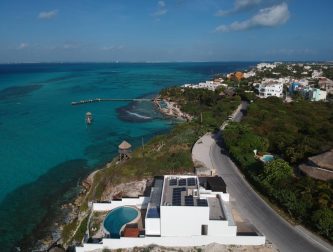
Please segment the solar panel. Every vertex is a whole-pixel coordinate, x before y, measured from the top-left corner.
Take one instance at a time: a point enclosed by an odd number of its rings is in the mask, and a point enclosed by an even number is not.
[[[197,199],[197,206],[208,206],[208,203],[206,199]]]
[[[170,179],[169,182],[169,186],[176,186],[177,184],[177,179]]]
[[[179,179],[178,184],[178,186],[186,186],[186,179]]]
[[[159,210],[156,208],[150,208],[148,211],[147,218],[158,218],[160,217]]]
[[[185,205],[188,206],[194,206],[193,196],[185,196]]]
[[[180,207],[181,203],[181,188],[173,188],[172,201],[172,205],[177,205],[175,206],[179,205]]]
[[[196,184],[196,179],[194,178],[187,178],[187,185],[190,186],[195,186]]]

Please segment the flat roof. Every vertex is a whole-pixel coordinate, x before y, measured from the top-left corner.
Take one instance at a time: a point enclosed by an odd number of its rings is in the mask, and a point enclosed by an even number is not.
[[[162,191],[163,187],[164,179],[163,177],[155,177],[154,180],[154,184],[152,188],[151,187],[151,191],[149,203],[147,211],[147,218],[160,218],[160,204],[162,195]]]
[[[162,195],[162,200],[161,204],[164,206],[193,206],[208,207],[208,203],[206,199],[200,199],[199,194],[199,182],[197,176],[164,176],[164,187]]]
[[[208,176],[206,177],[199,177],[199,181],[201,186],[208,190],[210,190],[214,192],[221,192],[226,193],[226,185],[222,177],[216,176],[212,177]]]
[[[216,197],[209,197],[208,199],[207,197],[209,208],[209,219],[212,220],[226,220],[226,217],[222,207],[220,199],[219,199]]]

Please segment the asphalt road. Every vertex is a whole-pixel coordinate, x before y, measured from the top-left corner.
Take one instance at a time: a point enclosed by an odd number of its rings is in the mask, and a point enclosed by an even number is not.
[[[290,224],[282,218],[263,201],[247,182],[234,163],[229,158],[223,146],[223,140],[218,134],[216,137],[216,141],[211,147],[211,160],[216,170],[217,174],[223,178],[227,186],[227,190],[236,207],[243,217],[247,219],[271,242],[281,251],[301,252],[328,251],[333,251],[332,246],[313,236]],[[242,112],[238,112],[234,117],[234,121],[240,121],[242,117]],[[242,109],[246,109],[248,103],[242,103]]]

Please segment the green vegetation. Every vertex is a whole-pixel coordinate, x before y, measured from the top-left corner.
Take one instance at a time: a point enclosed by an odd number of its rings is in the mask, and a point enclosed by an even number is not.
[[[237,108],[240,103],[241,98],[238,96],[232,96],[230,97],[225,95],[222,88],[215,91],[214,92],[209,90],[201,89],[192,89],[172,88],[168,88],[161,91],[161,96],[164,98],[169,98],[173,101],[176,101],[184,112],[195,116],[194,125],[199,125],[202,129],[206,131],[210,131],[215,129],[219,127],[227,118],[233,110]],[[201,115],[202,117],[202,123],[201,120]]]
[[[184,173],[193,171],[193,164],[191,156],[191,148],[198,138],[208,131],[218,128],[232,111],[237,108],[240,102],[240,97],[221,97],[219,93],[205,90],[190,90],[183,92],[181,88],[168,88],[161,93],[165,96],[167,93],[170,100],[178,102],[182,110],[193,115],[195,120],[185,123],[181,123],[172,128],[169,133],[156,136],[142,147],[138,148],[131,153],[132,157],[125,162],[117,164],[116,159],[107,167],[98,171],[95,175],[90,189],[87,195],[83,197],[81,201],[80,212],[83,213],[88,210],[88,202],[93,201],[98,201],[102,199],[102,195],[106,187],[163,174]],[[64,241],[68,241],[79,223],[75,220],[64,227],[62,236]],[[74,238],[78,240],[83,237],[86,224],[84,219]],[[187,95],[183,96],[184,92]]]
[[[74,231],[76,228],[78,224],[77,219],[76,219],[71,222],[65,225],[62,231],[61,237],[62,235],[62,239],[64,242],[68,242],[72,236]]]
[[[323,76],[329,78],[329,79],[333,79],[333,67],[331,66],[326,69],[323,69]]]
[[[296,164],[308,157],[312,155],[326,151],[333,147],[333,103],[325,103],[301,101],[286,104],[280,99],[272,97],[267,99],[261,99],[251,105],[248,110],[247,115],[244,120],[244,124],[252,128],[254,133],[260,136],[266,137],[269,141],[269,151],[280,156],[292,164]]]
[[[250,105],[247,115],[242,123],[233,123],[228,126],[223,133],[224,139],[231,156],[235,160],[250,182],[264,195],[281,208],[296,221],[310,227],[333,242],[333,181],[327,182],[320,181],[307,177],[298,177],[293,174],[293,169],[289,164],[296,165],[310,156],[327,150],[333,147],[333,108],[331,103],[312,103],[303,101],[286,104],[275,98],[261,99]],[[283,158],[272,161],[264,164],[254,157],[253,149],[257,149],[259,153],[269,151]]]
[[[82,210],[86,209],[88,201],[95,200],[100,200],[105,187],[111,183],[113,185],[163,174],[193,172],[193,164],[191,156],[191,149],[193,145],[199,137],[208,131],[218,128],[232,111],[237,108],[240,102],[239,96],[231,97],[221,97],[218,92],[203,90],[195,90],[187,89],[183,92],[181,88],[170,88],[160,92],[164,96],[168,95],[169,100],[177,101],[183,111],[194,115],[194,120],[190,122],[178,124],[167,134],[157,136],[147,143],[143,148],[141,147],[132,152],[132,158],[123,163],[117,164],[113,161],[112,165],[99,171],[94,178],[94,182],[90,191],[82,205]],[[202,112],[202,123],[200,116]]]

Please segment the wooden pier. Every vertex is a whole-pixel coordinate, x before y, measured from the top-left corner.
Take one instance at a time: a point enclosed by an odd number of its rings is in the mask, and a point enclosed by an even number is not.
[[[120,102],[129,101],[146,102],[151,102],[158,101],[161,99],[155,98],[151,99],[145,98],[138,98],[134,99],[128,98],[97,98],[93,99],[83,100],[71,102],[71,105],[78,105],[90,103],[107,102]]]

